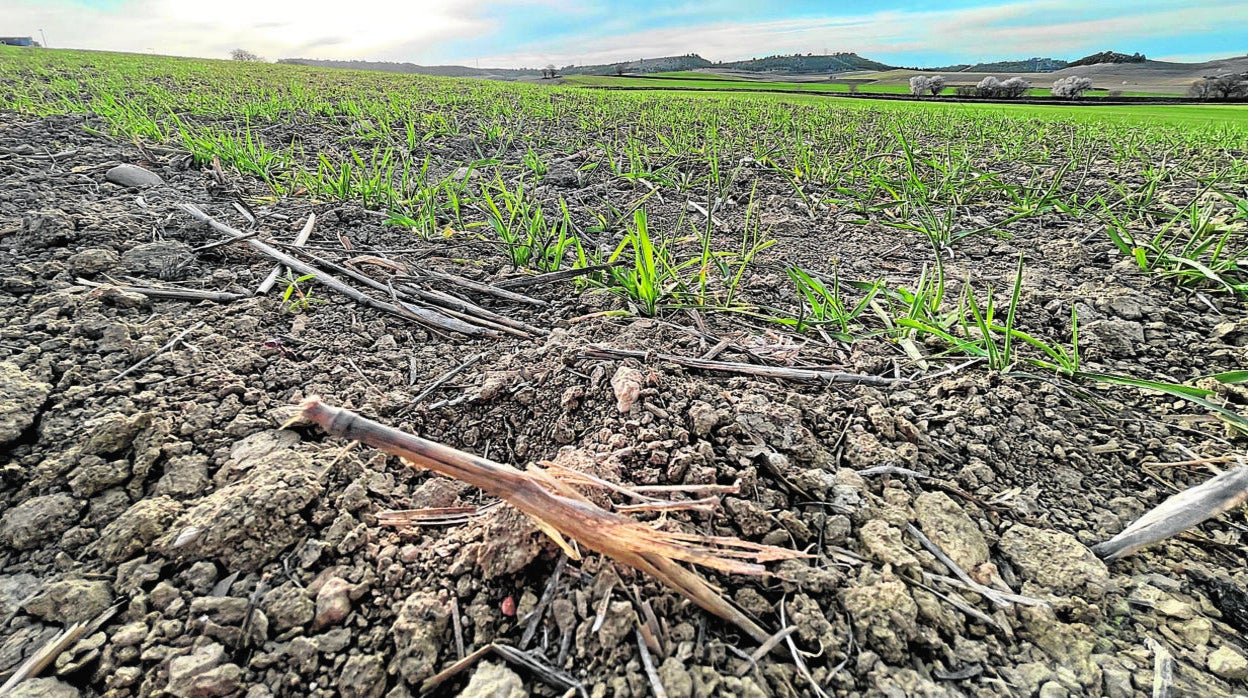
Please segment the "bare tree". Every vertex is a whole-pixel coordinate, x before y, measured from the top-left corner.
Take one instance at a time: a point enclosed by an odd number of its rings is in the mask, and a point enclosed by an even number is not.
[[[230,55],[232,60],[243,62],[265,62],[264,58],[248,50],[240,48],[233,49]]]
[[[933,97],[938,95],[945,89],[945,80],[943,76],[933,76],[929,78],[928,85],[929,92]]]
[[[1084,92],[1092,89],[1093,85],[1092,80],[1086,77],[1078,76],[1069,76],[1057,80],[1053,82],[1051,90],[1052,96],[1061,98],[1076,99],[1082,96]]]

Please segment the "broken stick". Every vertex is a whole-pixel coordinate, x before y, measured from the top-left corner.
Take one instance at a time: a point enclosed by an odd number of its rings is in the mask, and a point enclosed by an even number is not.
[[[761,645],[773,636],[718,593],[702,576],[678,563],[687,562],[732,574],[764,575],[764,562],[805,557],[802,552],[722,537],[710,537],[658,530],[632,518],[602,508],[548,472],[538,467],[523,471],[393,429],[343,409],[327,405],[311,397],[301,404],[301,416],[333,435],[357,441],[402,458],[411,464],[467,483],[504,500],[524,513],[572,559],[580,559],[580,552],[566,541],[568,537],[591,549],[655,578],[711,613],[738,626]]]

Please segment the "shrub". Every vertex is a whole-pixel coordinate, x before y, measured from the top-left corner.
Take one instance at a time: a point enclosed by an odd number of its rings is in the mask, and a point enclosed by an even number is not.
[[[1024,96],[1031,87],[1031,82],[1020,77],[1012,77],[1000,83],[998,91],[997,97],[1005,99],[1016,99]]]
[[[1093,85],[1092,80],[1088,78],[1080,76],[1071,76],[1055,80],[1051,89],[1052,96],[1062,98],[1075,99],[1081,97],[1083,93],[1091,89]]]
[[[955,88],[955,94],[960,97],[975,97],[979,95],[977,86],[968,85],[960,85]]]
[[[243,62],[264,62],[264,58],[252,52],[245,49],[238,48],[233,50],[232,50],[230,55],[232,60]]]
[[[1188,92],[1189,96],[1210,100],[1224,100],[1248,97],[1248,73],[1206,77],[1192,84]]]

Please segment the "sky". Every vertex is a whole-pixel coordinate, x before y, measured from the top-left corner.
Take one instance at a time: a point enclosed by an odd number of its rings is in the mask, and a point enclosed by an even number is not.
[[[352,0],[342,3],[295,0],[0,0],[0,35],[44,35],[49,46],[220,58],[241,47],[270,59],[298,57],[511,67],[605,63],[695,53],[716,62],[776,54],[850,52],[893,65],[924,67],[1037,57],[1075,58],[1099,51],[1141,52],[1157,60],[1199,61],[1248,54],[1248,3],[1243,0],[1054,0],[1024,1],[958,0],[912,2],[843,0],[768,2],[757,0],[493,0]]]

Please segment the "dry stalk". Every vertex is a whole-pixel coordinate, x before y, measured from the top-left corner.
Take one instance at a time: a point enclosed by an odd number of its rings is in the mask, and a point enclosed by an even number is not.
[[[764,562],[805,557],[801,552],[724,537],[711,537],[658,530],[632,518],[602,508],[541,467],[524,471],[393,429],[343,409],[326,405],[314,397],[302,402],[301,416],[333,435],[357,441],[399,457],[414,465],[470,484],[505,501],[525,513],[573,559],[581,559],[577,549],[568,543],[569,538],[618,562],[650,575],[711,613],[738,626],[761,644],[767,642],[772,635],[742,613],[697,573],[678,564],[684,561],[730,574],[765,575]]]

